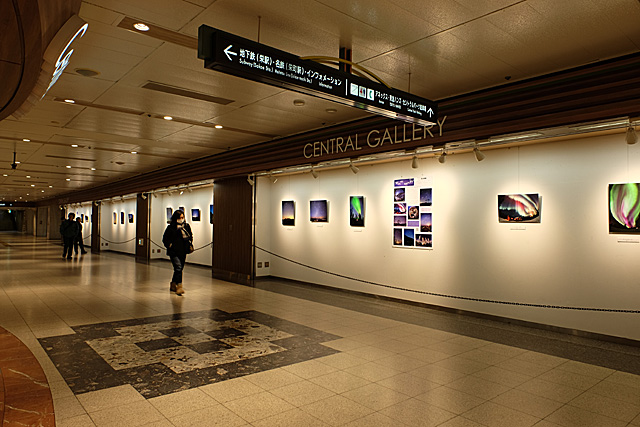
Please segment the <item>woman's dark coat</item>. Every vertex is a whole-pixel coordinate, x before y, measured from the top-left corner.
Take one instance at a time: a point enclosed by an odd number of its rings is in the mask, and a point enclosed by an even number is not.
[[[189,251],[189,247],[192,243],[193,237],[191,229],[188,223],[185,222],[183,226],[189,237],[189,239],[184,240],[180,230],[178,230],[176,223],[169,224],[164,233],[162,241],[167,250],[168,257],[177,256],[184,259]]]

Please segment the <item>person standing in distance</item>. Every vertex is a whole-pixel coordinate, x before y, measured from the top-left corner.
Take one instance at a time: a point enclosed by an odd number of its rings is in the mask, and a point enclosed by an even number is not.
[[[75,219],[77,223],[79,228],[78,233],[74,242],[74,251],[77,256],[78,254],[78,247],[80,248],[81,252],[81,254],[87,254],[87,252],[84,247],[83,240],[82,229],[83,225],[80,217],[79,217]]]
[[[79,224],[74,220],[76,214],[72,213],[68,213],[68,219],[63,221],[60,226],[60,233],[63,239],[63,258],[71,259],[73,250],[74,243],[80,230]]]
[[[167,249],[167,254],[170,258],[174,269],[172,280],[170,283],[170,292],[174,292],[180,296],[184,294],[184,290],[182,284],[182,276],[187,254],[193,252],[193,237],[190,226],[185,220],[183,211],[177,209],[172,216],[170,222],[165,231],[162,240],[164,245]]]

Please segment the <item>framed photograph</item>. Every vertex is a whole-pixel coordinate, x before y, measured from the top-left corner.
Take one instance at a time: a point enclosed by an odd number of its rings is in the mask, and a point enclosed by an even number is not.
[[[393,245],[396,246],[402,246],[403,242],[403,229],[399,228],[394,228],[394,232]]]
[[[214,208],[212,203],[210,206],[210,224],[213,224],[213,220]]]
[[[327,200],[310,200],[310,222],[321,222],[325,223],[328,222],[328,204]]]
[[[406,192],[405,188],[394,188],[394,201],[397,202],[401,202],[405,201],[405,196]]]
[[[171,207],[167,207],[166,210],[166,219],[168,223],[169,221],[170,223],[173,212],[173,209]]]
[[[432,188],[421,188],[420,191],[420,206],[432,206]]]
[[[122,212],[120,214],[120,224],[124,224],[125,222],[125,214],[126,213]]]
[[[113,212],[113,224],[116,225],[117,223],[117,213],[115,212]]]
[[[500,223],[524,222],[527,223],[540,223],[540,200],[538,192],[533,194],[518,194],[498,195],[498,218]]]
[[[420,214],[420,232],[425,233],[431,233],[432,231],[432,214],[430,213],[424,213]]]
[[[128,222],[130,223],[134,223],[134,214],[128,214]]]
[[[394,226],[399,227],[403,227],[407,226],[407,220],[405,215],[394,215]]]
[[[350,226],[355,227],[364,227],[365,216],[364,201],[364,196],[350,196]]]
[[[419,206],[409,206],[407,210],[408,218],[410,220],[415,220],[419,219]]]
[[[295,202],[291,200],[289,201],[282,201],[282,225],[287,226],[295,226]]]
[[[610,184],[608,192],[609,198],[609,233],[616,234],[640,234],[640,183],[626,183],[622,184]]]
[[[415,236],[415,230],[412,228],[405,228],[403,234],[404,239],[403,246],[407,246],[411,247],[415,246],[414,242]]]
[[[84,223],[84,214],[80,214],[80,222],[83,223]]]
[[[193,222],[200,222],[200,209],[191,209],[191,218]]]
[[[405,214],[407,213],[407,204],[405,203],[394,203],[394,215]]]
[[[417,247],[432,248],[432,234],[415,233],[415,246]]]

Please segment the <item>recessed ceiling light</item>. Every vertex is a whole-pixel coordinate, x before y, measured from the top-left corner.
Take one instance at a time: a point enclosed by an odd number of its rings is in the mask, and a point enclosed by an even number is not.
[[[31,184],[31,187],[35,187],[35,184]]]
[[[173,117],[171,116],[164,116],[163,118],[166,120],[173,120]]]
[[[326,111],[328,113],[336,113],[337,111],[337,109],[333,108],[327,108]]]
[[[72,144],[71,147],[76,148],[78,147],[78,144]]]
[[[18,164],[22,163],[19,161],[14,162],[17,164]]]
[[[221,129],[224,127],[221,125],[215,125],[215,128],[217,129]]]
[[[97,169],[95,168],[91,168],[92,171],[95,171]]]
[[[149,26],[143,23],[139,22],[135,24],[132,26],[137,30],[145,32],[150,30]]]
[[[65,103],[69,103],[73,104],[76,102],[72,99],[65,99],[64,101]]]
[[[7,174],[3,174],[3,177],[7,177],[9,175]]]
[[[24,142],[29,142],[32,140],[28,139],[23,139]]]
[[[297,99],[293,101],[294,106],[303,106],[305,105],[305,101],[300,99]]]
[[[31,178],[31,176],[27,175],[26,178]]]
[[[70,169],[71,167],[72,166],[68,165],[65,167]]]
[[[131,151],[131,154],[137,154],[137,151]]]
[[[53,188],[54,187],[50,185],[49,188]]]
[[[67,178],[66,181],[71,181],[71,179],[69,178]]]
[[[41,190],[42,193],[46,192],[44,191],[46,190]]]

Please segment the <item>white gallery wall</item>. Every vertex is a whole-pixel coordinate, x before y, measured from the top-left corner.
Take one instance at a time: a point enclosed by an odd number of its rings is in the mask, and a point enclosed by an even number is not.
[[[137,202],[135,196],[121,201],[114,201],[102,204],[100,218],[100,228],[101,238],[100,240],[101,250],[108,250],[135,255],[136,222],[138,218],[137,213]],[[129,215],[133,215],[133,222],[129,223]]]
[[[256,250],[257,275],[271,275],[341,288],[568,328],[640,340],[640,314],[534,307],[465,300],[425,294],[421,292],[516,303],[604,309],[640,310],[640,283],[638,265],[640,254],[640,235],[608,234],[608,183],[640,182],[640,144],[629,146],[624,142],[624,133],[510,148],[486,150],[486,160],[477,163],[472,153],[448,155],[445,164],[439,164],[435,158],[419,159],[419,169],[411,169],[411,160],[362,167],[356,176],[348,168],[321,172],[316,180],[309,173],[279,177],[275,185],[264,177],[257,181],[256,245],[283,257],[332,273],[405,289],[396,290],[338,277],[301,266]],[[393,247],[393,183],[396,178],[431,179],[433,191],[433,250]],[[497,194],[539,193],[541,200],[541,223],[498,223]],[[349,226],[349,196],[365,196],[365,228]],[[329,203],[329,223],[312,223],[309,219],[309,200],[327,199]],[[282,200],[295,200],[295,226],[283,226],[281,219]]]
[[[178,191],[170,195],[165,193],[159,194],[155,197],[150,196],[151,212],[150,216],[151,220],[150,232],[151,240],[151,259],[168,258],[162,242],[162,237],[167,225],[167,217],[166,208],[171,208],[173,212],[181,207],[185,208],[185,219],[191,227],[193,233],[195,253],[187,255],[187,262],[209,266],[212,266],[212,248],[213,226],[210,221],[210,205],[213,205],[213,185],[195,188],[192,192],[185,191],[181,196]],[[200,221],[195,221],[193,215],[194,208],[200,211]]]

